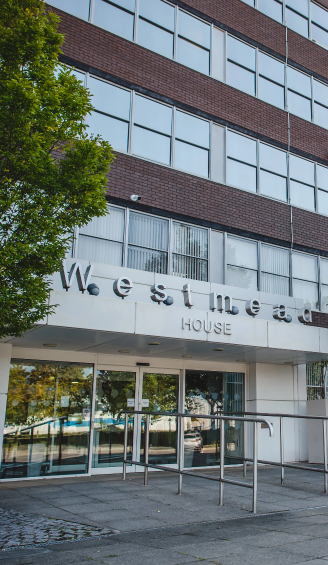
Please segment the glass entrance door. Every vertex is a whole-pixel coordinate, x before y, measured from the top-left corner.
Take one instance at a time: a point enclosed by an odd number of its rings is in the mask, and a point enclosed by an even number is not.
[[[150,368],[144,371],[140,368],[123,370],[108,367],[97,370],[95,388],[92,461],[92,473],[121,472],[123,463],[124,429],[125,425],[124,416],[117,423],[117,417],[120,411],[133,408],[144,411],[167,412],[168,416],[150,416],[150,438],[149,463],[177,465],[177,420],[174,414],[178,411],[179,401],[179,370],[167,372]],[[130,415],[128,422],[128,459],[142,462],[144,458],[144,443],[145,417]],[[131,465],[127,465],[127,471],[141,471],[142,467]]]

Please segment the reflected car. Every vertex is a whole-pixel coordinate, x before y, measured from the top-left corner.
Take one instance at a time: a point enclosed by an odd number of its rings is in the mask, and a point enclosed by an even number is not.
[[[186,449],[191,449],[195,451],[201,452],[203,448],[203,441],[200,433],[196,431],[192,431],[194,432],[189,432],[185,433],[184,444]]]

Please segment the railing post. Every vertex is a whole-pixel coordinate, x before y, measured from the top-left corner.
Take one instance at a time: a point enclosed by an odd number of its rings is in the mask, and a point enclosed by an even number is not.
[[[284,466],[283,468],[284,460],[284,442],[283,423],[283,417],[280,417],[280,452],[281,472],[281,485],[285,484],[284,483]]]
[[[324,419],[322,420],[323,424],[323,441],[324,459],[323,457],[324,463],[324,492],[327,493],[328,487],[327,463],[327,421]]]
[[[149,414],[147,414],[146,417],[145,429],[145,433],[144,456],[144,461],[145,465],[144,470],[144,486],[148,486],[148,469],[149,449]]]
[[[222,418],[220,421],[220,496],[219,505],[223,507],[224,485],[224,481],[223,483],[224,475],[224,464],[225,448],[224,441],[225,443],[224,432],[224,424],[225,422]]]
[[[246,459],[247,455],[247,449],[246,442],[247,444],[246,424],[246,420],[243,424],[243,441],[244,445],[243,450],[243,455],[244,459],[243,464],[243,477],[246,478],[247,476],[247,463]]]
[[[123,481],[126,480],[126,466],[127,452],[127,448],[128,428],[128,413],[125,413],[125,418],[124,437],[124,441],[123,460],[123,472],[122,479]]]
[[[256,514],[257,508],[257,471],[258,449],[258,423],[254,421],[253,447],[253,501],[252,510],[254,514]]]
[[[34,428],[32,427],[30,431],[30,438],[29,455],[29,467],[31,467],[30,466],[32,462],[32,454],[33,446],[34,432]],[[31,470],[30,468],[28,470],[28,474],[29,474]]]
[[[179,449],[178,466],[179,474],[178,481],[179,479],[178,486],[178,494],[181,495],[182,493],[182,479],[183,475],[179,472],[183,470],[184,452],[184,421],[182,416],[180,416],[180,421],[178,416],[179,439]]]

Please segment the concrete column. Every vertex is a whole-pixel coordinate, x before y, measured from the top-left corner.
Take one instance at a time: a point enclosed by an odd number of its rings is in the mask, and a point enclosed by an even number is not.
[[[0,456],[2,452],[3,433],[4,429],[8,390],[9,378],[10,365],[12,348],[12,344],[0,344],[0,449]],[[1,456],[0,458],[0,467],[1,465]]]
[[[306,414],[306,383],[304,366],[261,364],[250,364],[249,369],[246,392],[246,411],[271,413]],[[299,461],[307,459],[307,438],[306,423],[301,420],[284,418],[285,461]],[[259,458],[280,462],[280,417],[268,417],[274,427],[275,437],[269,439],[268,430],[262,427],[259,431]],[[251,432],[250,429],[247,435],[250,455],[251,444]]]

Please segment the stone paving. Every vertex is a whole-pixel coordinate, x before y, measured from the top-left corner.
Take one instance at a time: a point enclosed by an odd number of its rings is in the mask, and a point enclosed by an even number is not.
[[[113,534],[113,530],[82,525],[70,522],[25,514],[12,510],[4,510],[0,508],[0,549],[5,550],[50,543],[79,540],[91,537]]]
[[[18,544],[4,547],[0,553],[0,565],[63,565],[68,563],[82,565],[89,563],[115,565],[167,565],[192,564],[200,562],[225,565],[313,565],[328,564],[328,495],[323,493],[323,477],[319,474],[287,470],[285,486],[280,486],[279,469],[259,468],[258,517],[251,514],[251,490],[230,485],[225,485],[225,502],[223,508],[218,505],[219,484],[199,478],[183,477],[183,495],[177,496],[177,476],[169,473],[150,473],[148,487],[143,487],[143,475],[130,474],[125,483],[116,475],[53,479],[0,483],[0,502],[2,522],[0,526],[0,539],[3,544]],[[226,475],[242,480],[241,468],[227,470]],[[247,481],[253,479],[249,471]]]

